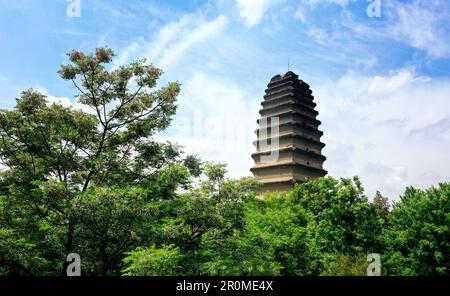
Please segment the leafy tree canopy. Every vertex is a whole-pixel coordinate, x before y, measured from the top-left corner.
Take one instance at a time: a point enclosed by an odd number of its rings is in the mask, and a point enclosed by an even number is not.
[[[437,187],[433,187],[426,190],[421,190],[411,187],[407,188],[399,203],[394,204],[393,209],[388,218],[389,228],[385,229],[384,234],[384,241],[386,248],[387,270],[389,274],[406,275],[450,275],[450,183],[442,183]]]

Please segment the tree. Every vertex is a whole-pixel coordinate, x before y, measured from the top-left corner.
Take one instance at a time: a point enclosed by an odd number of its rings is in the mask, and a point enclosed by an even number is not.
[[[382,228],[382,220],[373,205],[369,203],[367,198],[364,194],[364,190],[358,178],[348,179],[342,178],[338,180],[331,177],[326,177],[307,182],[296,184],[291,196],[293,203],[297,204],[307,211],[308,222],[306,228],[306,243],[308,251],[308,274],[321,274],[324,270],[324,265],[343,256],[357,256],[362,253],[379,252],[381,247],[379,238]]]
[[[252,178],[244,178],[237,180],[230,180],[225,177],[226,166],[222,164],[207,163],[203,182],[197,187],[180,194],[178,198],[155,201],[150,206],[156,217],[147,233],[153,238],[150,245],[144,245],[127,254],[125,261],[129,266],[134,266],[136,262],[142,262],[137,269],[133,268],[132,275],[143,275],[152,274],[149,270],[159,271],[158,275],[174,275],[174,270],[154,269],[154,262],[147,260],[149,253],[157,252],[161,254],[167,254],[166,246],[172,246],[183,255],[183,261],[177,263],[177,271],[184,275],[206,275],[215,273],[207,266],[219,259],[214,255],[219,245],[228,244],[236,231],[242,230],[244,226],[244,215],[247,201],[254,198],[256,189],[260,185]],[[125,273],[129,274],[130,270],[126,269]],[[152,250],[147,249],[151,245]]]
[[[264,200],[253,198],[246,201],[245,208],[244,226],[240,229],[235,231],[232,236],[224,239],[207,243],[204,252],[209,258],[203,265],[205,272],[210,275],[304,275],[306,270],[305,237],[306,215],[303,209],[291,203],[284,192],[279,194],[266,194]]]
[[[81,257],[86,275],[99,275],[118,274],[122,265],[123,254],[131,248],[152,242],[147,231],[156,215],[149,205],[146,196],[145,189],[136,186],[132,187],[97,188],[93,185],[84,193],[77,196],[72,203],[75,218],[79,225],[74,235],[76,248]]]
[[[189,169],[190,174],[194,177],[199,177],[202,173],[203,169],[203,165],[202,162],[198,156],[194,155],[188,155],[183,162],[183,165]]]
[[[389,213],[390,206],[389,201],[390,200],[386,197],[384,197],[377,189],[376,194],[373,200],[373,204],[375,205],[377,212],[378,210],[379,215],[385,219],[386,219]]]
[[[386,248],[385,263],[388,274],[399,275],[450,275],[450,183],[441,183],[438,187],[434,187],[424,190],[408,187],[401,198],[400,202],[394,204],[393,209],[388,218],[389,228],[384,231],[383,235]]]
[[[204,173],[207,178],[204,182],[203,180],[202,188],[204,193],[211,194],[217,198],[221,198],[221,187],[223,182],[224,182],[227,171],[226,165],[218,163],[206,162],[204,166]]]
[[[137,185],[157,179],[158,173],[166,166],[175,162],[180,153],[170,145],[154,142],[151,137],[157,132],[167,128],[176,110],[176,98],[180,90],[179,83],[173,82],[159,89],[154,89],[162,71],[143,60],[109,71],[105,67],[111,63],[114,56],[113,50],[106,48],[99,48],[90,55],[75,50],[68,54],[71,64],[61,66],[59,73],[62,78],[71,82],[78,92],[76,96],[79,103],[90,109],[88,113],[48,102],[45,96],[34,90],[24,91],[13,110],[0,110],[0,157],[7,170],[1,178],[7,185],[2,194],[1,206],[6,213],[10,210],[15,214],[0,218],[2,229],[11,229],[22,238],[33,240],[44,237],[51,228],[53,246],[38,245],[38,249],[45,250],[42,255],[62,263],[67,254],[75,251],[74,236],[81,222],[73,211],[73,201],[88,191],[91,186],[126,186]]]

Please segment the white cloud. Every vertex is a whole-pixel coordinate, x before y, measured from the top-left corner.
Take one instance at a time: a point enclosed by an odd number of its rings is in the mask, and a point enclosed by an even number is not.
[[[390,76],[385,77],[375,76],[373,80],[368,89],[368,93],[371,95],[380,96],[394,93],[404,88],[413,83],[417,82],[417,83],[429,81],[431,79],[427,77],[416,77],[413,69],[403,69],[394,73]]]
[[[114,59],[113,66],[112,64],[112,69],[116,69],[121,66],[125,65],[133,54],[135,54],[139,47],[139,45],[138,41],[133,41],[132,43],[123,49],[121,51]]]
[[[254,164],[250,154],[255,151],[252,142],[257,138],[253,131],[257,128],[256,121],[260,99],[252,96],[244,89],[231,81],[196,71],[185,84],[180,98],[178,112],[170,129],[167,134],[161,136],[161,140],[169,140],[183,145],[186,153],[197,154],[203,159],[228,164],[231,177],[240,177],[251,174],[249,170]]]
[[[144,57],[165,71],[168,71],[182,61],[185,55],[197,50],[202,51],[201,46],[208,42],[210,42],[219,36],[225,29],[228,23],[228,19],[225,16],[221,15],[212,20],[208,20],[200,13],[183,15],[178,21],[166,24],[156,34],[151,42],[146,41],[141,37],[136,40],[119,52],[117,60],[112,67],[115,68],[126,63],[131,59]]]
[[[32,88],[37,91],[38,91],[44,95],[45,95],[48,102],[50,104],[56,103],[61,105],[64,107],[69,108],[69,107],[73,109],[74,110],[80,110],[86,112],[86,113],[95,114],[95,112],[93,109],[86,105],[82,104],[71,99],[66,97],[60,97],[51,95],[48,90],[44,87],[40,85],[37,85]]]
[[[278,2],[275,0],[237,0],[237,5],[241,16],[248,27],[252,27],[260,23],[261,20],[268,9]]]
[[[397,0],[383,1],[382,21],[374,22],[356,21],[353,15],[349,10],[345,13],[338,23],[342,28],[333,32],[336,38],[342,40],[359,40],[364,43],[378,41],[378,44],[389,43],[393,41],[401,42],[413,48],[424,51],[430,57],[436,59],[450,57],[450,28],[448,24],[450,17],[450,4],[446,1],[434,0],[436,1],[416,1],[406,2]],[[352,36],[347,35],[348,31],[353,32]]]
[[[48,95],[47,100],[50,104],[56,103],[62,105],[62,106],[67,108],[68,107],[72,107],[73,105],[70,99],[65,97],[59,97],[49,96]]]
[[[337,82],[329,82],[313,87],[323,125],[324,135],[323,140],[327,145],[323,152],[328,158],[324,165],[332,176],[346,176],[359,175],[367,189],[367,194],[372,198],[376,190],[380,190],[396,201],[406,186],[410,185],[425,188],[450,178],[450,153],[450,102],[447,97],[450,92],[450,81],[443,81],[417,76],[413,69],[402,69],[385,76],[368,77],[351,73],[344,76]]]
[[[392,37],[400,41],[404,41],[414,47],[426,51],[432,58],[440,58],[450,56],[450,38],[448,26],[448,19],[450,15],[446,6],[442,1],[426,1],[426,3],[418,1],[407,3],[395,1],[388,1],[388,7],[390,10],[392,21],[392,25],[389,26],[388,31]]]
[[[49,104],[53,104],[54,103],[62,105],[64,107],[72,107],[73,105],[72,101],[69,98],[65,97],[59,97],[50,95],[48,90],[44,87],[40,85],[36,85],[32,88],[35,90],[46,96],[46,98]]]
[[[160,57],[159,67],[166,69],[176,64],[179,59],[182,58],[183,54],[190,50],[190,49],[196,45],[220,34],[227,24],[227,18],[224,16],[220,16],[215,19],[211,21],[205,21],[195,22],[194,28],[188,30],[190,31],[182,30],[184,31],[178,33],[183,33],[177,41],[170,46],[164,52]]]

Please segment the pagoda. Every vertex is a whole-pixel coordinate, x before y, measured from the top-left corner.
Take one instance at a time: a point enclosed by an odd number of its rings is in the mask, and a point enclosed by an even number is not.
[[[254,143],[257,152],[252,154],[255,165],[251,170],[254,175],[263,185],[261,191],[286,191],[293,188],[295,183],[325,176],[328,172],[322,168],[326,157],[321,154],[325,144],[319,140],[323,134],[318,128],[321,123],[317,118],[318,114],[312,93],[308,84],[298,79],[298,75],[290,71],[283,76],[277,75],[272,78],[265,92],[264,100],[261,104],[263,108],[259,111],[261,118],[257,120],[259,127],[256,131],[257,139]]]

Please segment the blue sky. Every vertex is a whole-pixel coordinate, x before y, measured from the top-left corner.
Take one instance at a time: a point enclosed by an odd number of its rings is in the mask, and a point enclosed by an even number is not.
[[[424,188],[450,178],[450,27],[450,2],[445,0],[382,0],[380,17],[368,17],[367,8],[374,1],[358,0],[228,0],[208,1],[80,0],[80,17],[69,17],[66,9],[77,0],[0,0],[0,108],[11,108],[22,90],[33,87],[42,91],[53,100],[78,107],[73,98],[76,93],[71,85],[61,80],[56,73],[59,65],[67,62],[65,53],[73,49],[88,51],[106,44],[117,52],[115,67],[135,59],[146,58],[165,71],[161,84],[176,79],[183,84],[178,113],[171,128],[158,137],[162,140],[176,141],[185,146],[186,152],[200,154],[204,159],[228,163],[231,177],[250,175],[253,132],[265,87],[273,75],[286,72],[289,57],[292,70],[312,86],[324,133],[326,168],[333,177],[360,175],[370,197],[378,189],[395,201],[405,186],[412,185]]]

